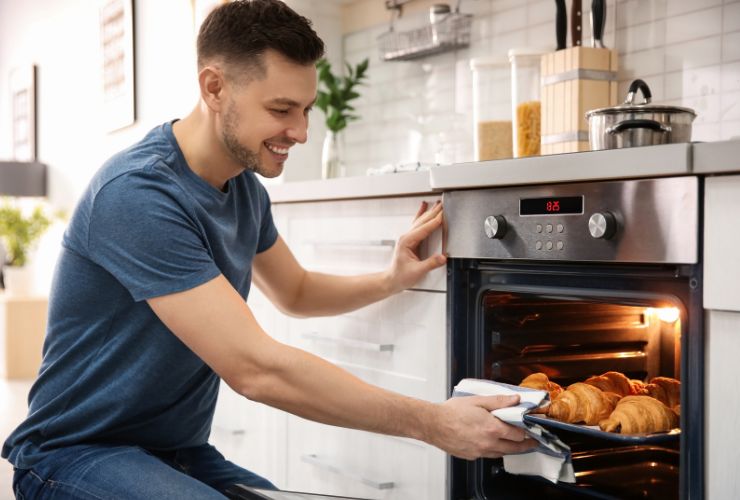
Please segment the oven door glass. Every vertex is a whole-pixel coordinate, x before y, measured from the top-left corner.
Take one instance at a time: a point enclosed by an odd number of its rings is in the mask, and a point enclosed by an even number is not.
[[[676,272],[635,270],[617,274],[613,268],[603,277],[589,276],[586,270],[570,275],[549,267],[524,273],[519,268],[490,270],[484,269],[467,269],[462,279],[452,280],[455,292],[451,295],[452,386],[465,377],[490,379],[516,385],[532,373],[544,373],[552,381],[563,387],[609,371],[617,371],[634,381],[648,383],[655,377],[668,377],[681,381],[686,375],[690,314],[697,315],[695,297],[687,279],[676,279]],[[545,494],[550,498],[584,498],[621,499],[638,498],[681,498],[681,466],[686,420],[682,415],[679,429],[659,440],[620,440],[618,436],[605,438],[578,426],[573,430],[550,427],[571,448],[577,484],[552,483],[542,478],[507,474],[503,468],[503,460],[453,461],[453,498],[531,498]],[[701,390],[694,389],[689,406],[700,406]],[[690,364],[697,364],[697,352],[692,352]],[[683,386],[682,396],[689,394]]]

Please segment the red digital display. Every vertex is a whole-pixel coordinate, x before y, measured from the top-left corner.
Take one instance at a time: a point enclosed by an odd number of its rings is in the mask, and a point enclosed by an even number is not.
[[[546,215],[569,214],[583,214],[583,196],[572,196],[570,197],[558,197],[538,198],[520,199],[520,215]]]

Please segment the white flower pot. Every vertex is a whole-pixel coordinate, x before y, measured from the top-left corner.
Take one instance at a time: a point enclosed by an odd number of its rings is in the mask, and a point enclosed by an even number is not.
[[[3,275],[6,295],[18,297],[23,296],[28,296],[33,294],[34,284],[34,279],[33,268],[30,266],[6,266],[3,269]]]

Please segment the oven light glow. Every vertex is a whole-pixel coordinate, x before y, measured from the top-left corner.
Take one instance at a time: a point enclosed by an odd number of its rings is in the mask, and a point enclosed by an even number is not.
[[[662,321],[666,323],[675,323],[680,317],[680,312],[678,308],[674,307],[663,307],[657,309],[658,318]]]

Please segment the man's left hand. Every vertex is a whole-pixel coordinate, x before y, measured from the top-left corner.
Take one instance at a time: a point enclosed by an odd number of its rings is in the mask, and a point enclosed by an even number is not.
[[[412,228],[398,239],[394,251],[393,259],[387,274],[391,289],[393,293],[412,287],[430,271],[446,264],[446,257],[441,254],[434,254],[422,260],[419,254],[419,248],[422,242],[443,224],[443,210],[442,203],[438,201],[430,209],[427,202],[422,202],[413,222]]]

